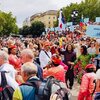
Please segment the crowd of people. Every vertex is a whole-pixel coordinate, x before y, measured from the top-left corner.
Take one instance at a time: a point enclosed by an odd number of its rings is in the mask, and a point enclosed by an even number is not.
[[[66,84],[66,87],[71,90],[73,89],[74,81],[75,79],[80,84],[80,88],[78,98],[78,100],[92,100],[93,98],[96,100],[100,100],[100,68],[100,43],[97,39],[89,37],[87,37],[83,31],[75,30],[74,32],[66,31],[61,34],[53,32],[49,34],[44,35],[40,37],[34,38],[30,38],[24,37],[20,38],[16,37],[9,37],[5,38],[1,37],[0,42],[0,72],[2,71],[6,71],[7,73],[6,72],[7,83],[15,90],[13,96],[13,100],[28,100],[33,88],[28,89],[24,86],[20,85],[28,81],[29,82],[35,79],[38,80],[42,81],[46,78],[50,76],[52,76],[56,79]],[[96,80],[96,87],[94,92],[94,85],[95,85],[93,81]],[[99,99],[95,99],[98,98],[99,96]],[[94,96],[92,94],[93,92]]]

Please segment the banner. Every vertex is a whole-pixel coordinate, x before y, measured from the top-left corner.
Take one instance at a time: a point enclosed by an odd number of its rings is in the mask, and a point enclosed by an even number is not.
[[[68,22],[67,21],[66,26],[72,26],[74,24],[72,22]]]
[[[50,28],[50,31],[55,31],[55,29],[54,28]]]
[[[84,23],[88,23],[89,22],[89,18],[84,18]]]
[[[87,36],[93,37],[96,38],[100,38],[100,25],[90,25],[87,27],[87,31],[86,32]]]
[[[55,27],[55,31],[58,31],[59,28],[57,27]]]
[[[100,22],[100,17],[96,17],[96,22]]]
[[[69,27],[71,32],[74,32],[75,28],[75,25]]]

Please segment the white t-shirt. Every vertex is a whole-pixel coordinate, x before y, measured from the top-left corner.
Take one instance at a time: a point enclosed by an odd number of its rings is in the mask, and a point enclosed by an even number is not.
[[[4,71],[8,72],[9,75],[14,79],[15,79],[16,71],[13,66],[8,63],[6,63],[0,66],[0,71]]]
[[[41,50],[39,56],[40,64],[41,68],[45,67],[48,63],[50,61],[51,55],[52,55],[50,51],[49,51],[46,53],[50,56],[48,57],[44,51],[45,50]]]
[[[18,84],[13,78],[8,75],[8,73],[5,73],[6,79],[7,80],[7,84],[13,88],[15,90],[17,88],[19,88]],[[1,84],[1,72],[0,74],[0,86]]]

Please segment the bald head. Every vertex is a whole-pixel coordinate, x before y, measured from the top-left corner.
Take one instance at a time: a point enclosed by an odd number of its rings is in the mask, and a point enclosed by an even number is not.
[[[21,56],[23,64],[24,63],[29,62],[33,62],[34,56],[34,55],[31,49],[25,49],[21,51]]]

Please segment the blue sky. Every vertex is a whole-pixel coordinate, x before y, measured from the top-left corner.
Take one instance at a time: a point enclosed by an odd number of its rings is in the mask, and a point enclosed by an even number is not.
[[[45,12],[43,11],[52,10],[57,10],[61,8],[66,6],[71,3],[75,3],[77,2],[79,3],[83,0],[0,0],[0,10],[7,12],[12,12],[13,15],[16,16],[17,20],[17,25],[20,27],[22,27],[22,24],[25,19],[30,16],[36,13]]]

